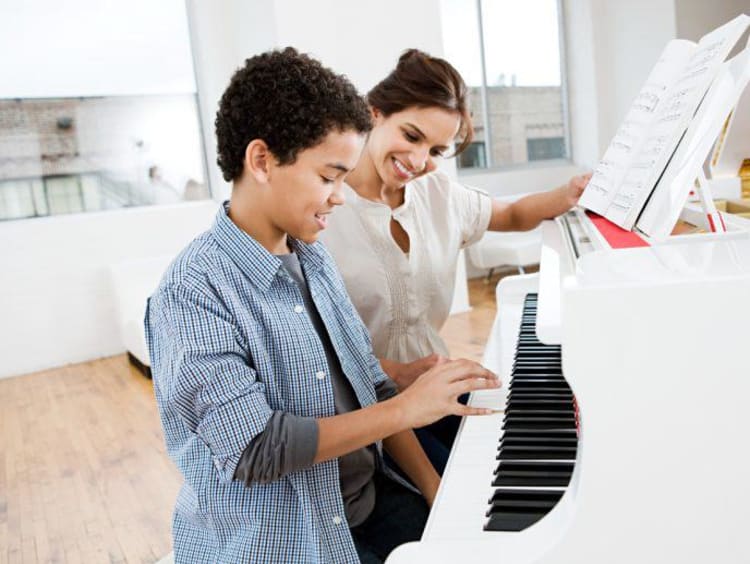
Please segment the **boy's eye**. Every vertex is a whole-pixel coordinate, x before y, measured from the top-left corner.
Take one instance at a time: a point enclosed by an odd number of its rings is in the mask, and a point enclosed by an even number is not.
[[[334,179],[328,178],[324,176],[321,176],[321,180],[322,180],[324,184],[329,184],[334,183]]]

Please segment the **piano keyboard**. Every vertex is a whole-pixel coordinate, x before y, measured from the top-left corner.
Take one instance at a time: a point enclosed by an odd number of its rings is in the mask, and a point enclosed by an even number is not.
[[[545,516],[559,501],[570,481],[577,452],[578,438],[577,418],[573,394],[562,373],[560,345],[544,345],[536,337],[535,328],[538,294],[528,293],[525,298],[514,363],[512,370],[500,441],[497,452],[498,463],[492,484],[496,489],[491,497],[484,531],[520,532]]]

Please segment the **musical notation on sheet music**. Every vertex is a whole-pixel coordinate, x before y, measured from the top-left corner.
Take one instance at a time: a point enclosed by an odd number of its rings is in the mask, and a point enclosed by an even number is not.
[[[597,167],[587,188],[580,200],[580,205],[604,216],[626,229],[631,229],[668,164],[725,58],[748,25],[744,18],[737,18],[731,22],[704,36],[698,44],[679,39],[669,42],[627,113],[625,121],[613,138],[602,159],[618,165],[614,167]]]

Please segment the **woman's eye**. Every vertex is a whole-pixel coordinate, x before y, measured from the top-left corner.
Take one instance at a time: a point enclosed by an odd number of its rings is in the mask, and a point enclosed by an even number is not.
[[[432,150],[431,150],[430,154],[434,157],[442,158],[444,155],[443,151],[442,150],[438,150],[434,149]]]
[[[405,131],[404,134],[405,138],[409,141],[413,143],[417,142],[419,139],[417,136],[409,132]]]

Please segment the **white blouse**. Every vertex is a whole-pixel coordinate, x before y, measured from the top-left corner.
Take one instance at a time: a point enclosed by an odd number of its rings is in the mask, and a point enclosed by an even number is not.
[[[438,334],[449,314],[459,253],[462,248],[480,239],[488,227],[491,213],[491,199],[486,193],[457,183],[441,172],[434,172],[405,185],[404,204],[393,210],[387,205],[362,198],[347,184],[344,189],[346,203],[334,211],[321,238],[334,257],[352,301],[370,332],[376,357],[403,362],[409,362],[433,353],[448,355],[448,349]],[[391,216],[397,221],[409,236],[410,246],[408,255],[401,250],[391,235],[390,226]]]

